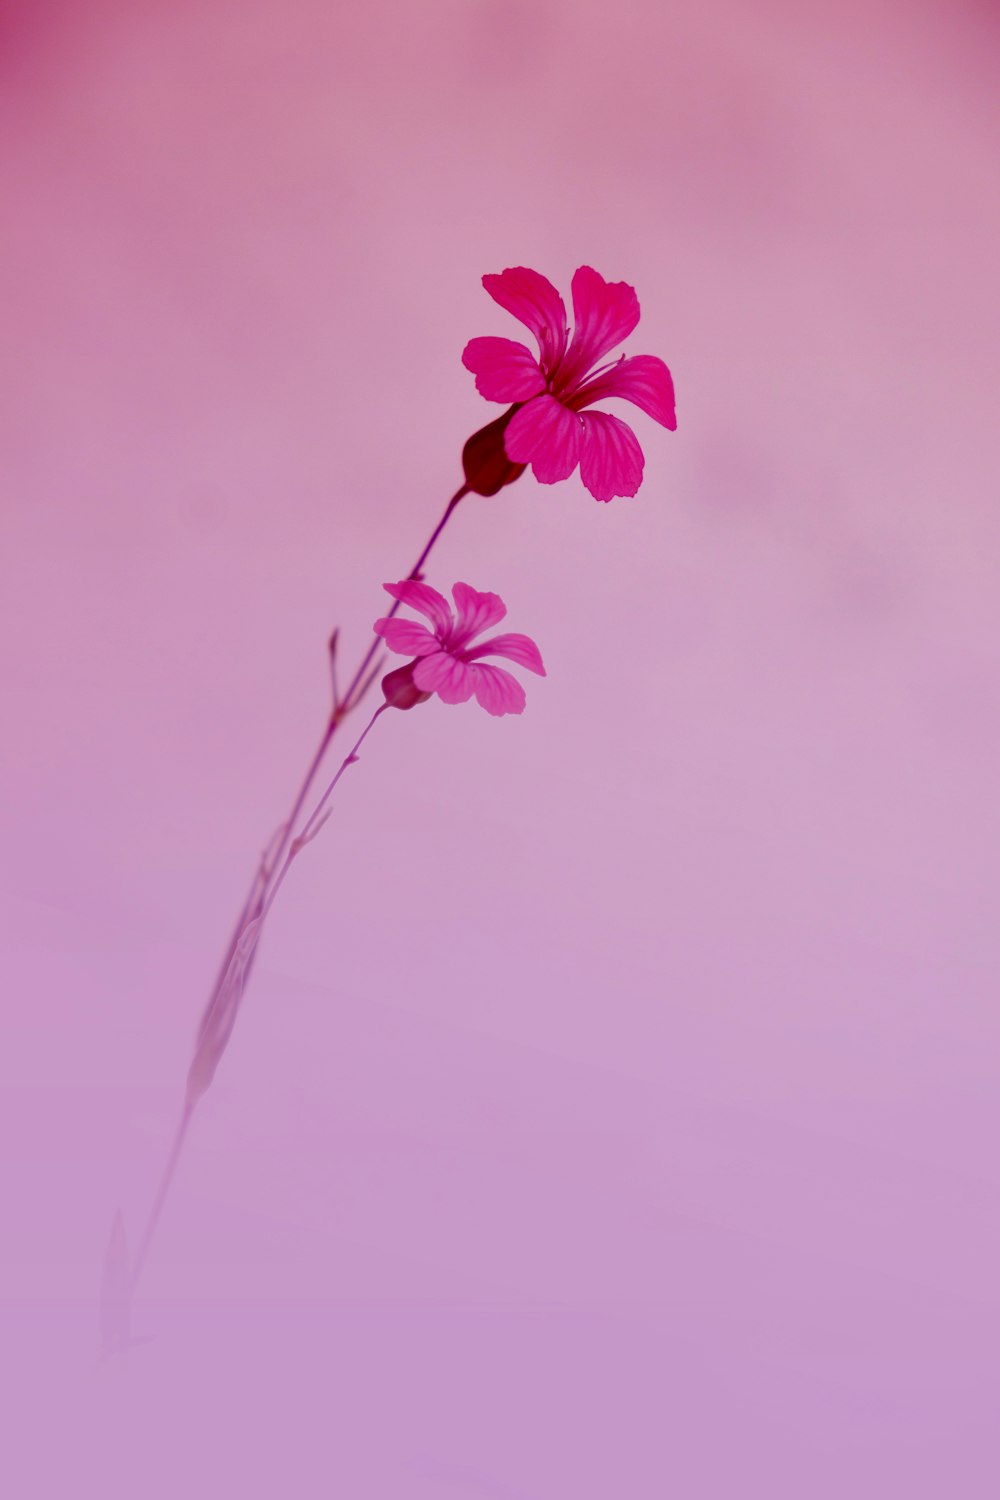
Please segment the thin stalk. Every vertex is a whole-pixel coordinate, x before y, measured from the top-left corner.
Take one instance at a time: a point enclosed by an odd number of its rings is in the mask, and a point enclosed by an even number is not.
[[[298,836],[294,832],[317,774],[342,720],[359,705],[378,673],[372,667],[381,643],[374,637],[342,698],[337,696],[335,666],[331,661],[334,698],[332,711],[291,806],[289,816],[272,837],[261,858],[228,945],[220,970],[199,1026],[199,1043],[205,1035],[216,1007],[220,1004],[237,948],[250,923],[268,914],[291,864],[303,846],[319,832],[325,820],[324,811],[334,790],[387,705],[380,705],[321,796]],[[198,1098],[187,1094],[144,1232],[131,1270],[130,1287],[133,1295],[160,1219],[176,1170]],[[468,487],[464,484],[451,498],[408,575],[409,580],[420,580],[421,570]],[[256,953],[256,941],[248,959],[243,981],[244,988]],[[393,618],[401,604],[395,600],[387,612]]]
[[[463,485],[450,500],[440,520],[431,534],[420,555],[407,576],[408,580],[420,580],[423,566],[461,499],[469,492],[467,485]],[[343,710],[345,714],[355,707],[361,696],[358,692],[359,685],[379,646],[380,642],[377,636],[370,646],[347,690],[343,702]],[[401,601],[395,600],[389,609],[386,618],[393,618],[399,609]]]
[[[383,703],[375,711],[317,802],[299,835],[291,842],[259,913],[260,926],[272,907],[291,865],[303,847],[319,833],[329,814],[328,804],[344,772],[357,761],[359,752],[376,722],[390,705]],[[130,1291],[134,1293],[176,1171],[184,1142],[200,1094],[189,1091],[183,1105],[174,1137],[131,1272]],[[228,1032],[213,1056],[213,1071],[228,1041]]]
[[[292,863],[302,847],[318,834],[328,815],[324,813],[330,798],[347,768],[356,762],[360,749],[377,721],[390,705],[382,703],[374,712],[352,748],[329,783],[303,827],[302,831],[292,842],[269,891],[262,910],[262,920],[269,912]]]
[[[374,636],[342,699],[335,703],[325,731],[298,793],[290,815],[270,864],[269,877],[278,866],[294,833],[294,827],[322,761],[342,719],[357,706],[373,680],[369,670],[381,644],[380,638]],[[407,577],[412,580],[420,577],[422,568],[462,498],[468,493],[468,487],[464,484],[451,498]],[[393,618],[400,607],[400,601],[394,600],[387,613],[387,618]],[[266,899],[269,878],[259,899],[261,910]],[[234,935],[234,947],[239,935],[239,926]]]
[[[131,1271],[130,1290],[134,1293],[160,1218],[178,1163],[186,1134],[194,1111],[194,1102],[187,1099],[183,1107],[159,1185]]]
[[[303,806],[340,723],[361,701],[375,677],[369,671],[380,645],[379,637],[374,637],[342,698],[335,698],[331,714],[296,795],[289,815],[269,849],[257,870],[229,942],[201,1022],[203,1028],[215,1005],[243,930],[264,908],[272,878],[287,849]],[[424,565],[459,503],[470,490],[464,484],[451,498],[408,575],[408,579],[419,579]],[[387,618],[394,618],[400,607],[400,601],[394,600],[387,613]]]

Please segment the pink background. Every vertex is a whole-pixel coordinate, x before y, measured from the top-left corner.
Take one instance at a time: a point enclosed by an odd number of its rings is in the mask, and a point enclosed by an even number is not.
[[[303,0],[18,2],[0,6],[0,259],[6,300],[0,357],[3,977],[1,1294],[5,1491],[17,1496],[311,1495],[359,1500],[880,1500],[897,1495],[992,1500],[1000,1492],[997,929],[1000,715],[997,473],[998,13],[986,3],[468,0],[350,6]],[[458,360],[467,337],[517,331],[479,287],[481,273],[526,263],[564,287],[580,262],[637,286],[644,318],[628,349],[665,356],[678,382],[679,433],[635,417],[648,465],[639,498],[599,507],[572,481],[467,501],[437,554],[431,580],[497,589],[550,668],[519,720],[439,705],[385,719],[275,910],[237,1035],[199,1116],[144,1280],[129,1360],[97,1364],[97,1282],[115,1206],[137,1237],[175,1118],[194,1025],[259,847],[280,817],[326,711],[325,635],[340,621],[350,659],[458,481],[460,443],[491,414]]]

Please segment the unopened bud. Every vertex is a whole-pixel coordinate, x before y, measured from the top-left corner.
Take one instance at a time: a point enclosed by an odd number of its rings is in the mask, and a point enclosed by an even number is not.
[[[506,485],[514,482],[523,472],[526,465],[511,463],[506,454],[503,438],[506,427],[522,403],[515,403],[501,416],[472,435],[464,446],[462,459],[466,482],[469,489],[483,496],[492,496]]]
[[[381,687],[387,704],[398,709],[407,710],[427,700],[431,694],[418,688],[413,679],[413,672],[416,662],[412,661],[382,677]]]

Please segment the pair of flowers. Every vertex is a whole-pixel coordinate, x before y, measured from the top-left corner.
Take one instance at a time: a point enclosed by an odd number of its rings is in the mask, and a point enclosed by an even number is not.
[[[588,409],[605,397],[624,397],[672,431],[676,426],[673,386],[667,365],[655,356],[622,357],[599,366],[599,360],[633,331],[641,315],[635,290],[624,283],[609,283],[585,265],[573,277],[574,332],[570,339],[563,299],[545,276],[522,266],[482,278],[488,294],[530,330],[539,346],[537,359],[526,345],[500,337],[478,337],[467,343],[462,359],[485,399],[511,404],[509,412],[465,445],[468,486],[488,495],[517,478],[529,462],[538,481],[548,484],[568,478],[579,465],[584,485],[598,501],[634,495],[641,484],[645,460],[633,430],[616,416]],[[394,599],[424,613],[432,628],[389,616],[374,623],[390,650],[414,659],[382,680],[387,702],[405,709],[435,693],[446,703],[464,702],[473,696],[492,715],[523,712],[525,691],[508,671],[482,663],[484,655],[500,656],[545,676],[538,647],[526,636],[508,633],[474,645],[475,638],[507,614],[500,597],[456,582],[453,592],[457,615],[438,591],[414,579],[384,585]]]

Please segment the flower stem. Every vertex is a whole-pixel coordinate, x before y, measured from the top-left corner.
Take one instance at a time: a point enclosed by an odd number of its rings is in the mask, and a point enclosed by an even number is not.
[[[450,500],[442,516],[408,575],[408,580],[420,580],[423,566],[461,499],[469,492],[467,485],[463,485]],[[343,713],[349,712],[360,699],[358,688],[380,645],[380,640],[376,637],[371,644],[347,690],[343,702]],[[393,618],[399,609],[401,601],[395,600],[387,613],[386,618]]]
[[[159,1185],[131,1271],[130,1280],[130,1292],[134,1295],[135,1290],[159,1221],[177,1167],[184,1141],[194,1110],[194,1101],[186,1099],[180,1115],[173,1140]]]
[[[250,923],[267,915],[296,855],[321,829],[327,804],[346,768],[356,760],[358,751],[388,704],[380,704],[296,836],[295,829],[310,791],[340,723],[360,703],[376,674],[371,669],[381,642],[376,636],[369,646],[342,699],[335,698],[333,708],[295,797],[288,817],[272,837],[261,858],[228,945],[226,952],[199,1026],[199,1041],[205,1034],[217,1006],[223,1003],[226,983],[240,940]],[[134,1293],[176,1171],[197,1100],[189,1094],[185,1099],[158,1188],[131,1271],[130,1290]],[[465,484],[453,495],[410,571],[408,579],[419,580],[423,566],[462,498],[470,491]],[[256,942],[247,960],[244,987],[256,953]],[[388,611],[389,618],[395,615],[401,605],[397,599]]]
[[[319,833],[329,814],[328,803],[343,774],[358,758],[358,753],[378,719],[390,705],[383,702],[375,711],[321,796],[305,823],[301,833],[291,841],[259,913],[261,925],[271,908],[293,862],[303,847]],[[192,1094],[189,1090],[180,1114],[174,1137],[130,1275],[130,1293],[134,1293],[176,1171],[186,1135],[200,1094]]]
[[[324,812],[335,789],[347,768],[358,760],[358,753],[378,719],[389,708],[389,703],[382,703],[374,712],[350,751],[327,786],[299,834],[292,840],[281,866],[272,882],[261,913],[262,919],[268,914],[280,888],[294,859],[305,845],[317,835],[329,814]]]
[[[264,908],[273,876],[285,854],[304,804],[333,738],[343,718],[361,702],[368,684],[368,674],[380,645],[379,637],[374,637],[341,700],[336,702],[295,798],[289,815],[267,850],[257,870],[227,947],[199,1029],[203,1028],[217,1000],[242,933],[248,922],[259,916]],[[464,484],[451,498],[408,575],[409,579],[419,579],[424,565],[459,503],[470,490]],[[385,618],[393,618],[400,608],[400,600],[394,600]]]
[[[329,720],[297,793],[288,817],[265,851],[232,934],[208,1002],[203,1011],[198,1032],[200,1038],[220,1000],[225,980],[241,937],[248,924],[261,915],[274,872],[288,844],[291,831],[298,818],[336,729],[337,719],[335,713]]]
[[[380,637],[374,637],[355,673],[342,700],[335,704],[323,735],[308,769],[269,865],[257,903],[251,905],[250,917],[264,909],[271,877],[281,861],[294,834],[295,826],[316,775],[342,719],[359,704],[371,680],[370,668],[381,644]],[[408,579],[418,579],[426,561],[462,498],[469,492],[464,484],[451,498],[408,575]],[[230,955],[234,948],[247,915],[246,910],[231,940]],[[386,618],[392,618],[401,606],[397,599],[388,611]]]

